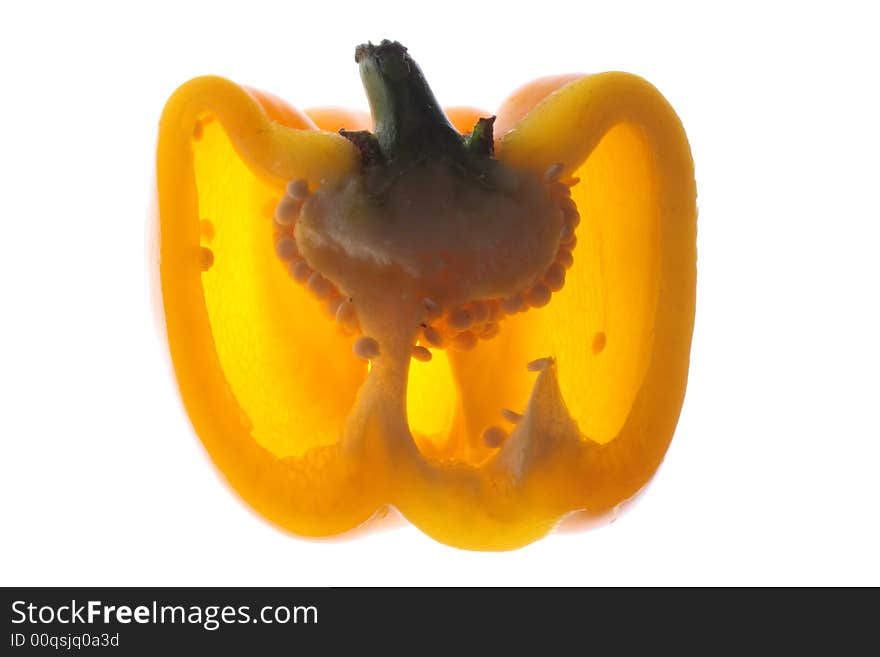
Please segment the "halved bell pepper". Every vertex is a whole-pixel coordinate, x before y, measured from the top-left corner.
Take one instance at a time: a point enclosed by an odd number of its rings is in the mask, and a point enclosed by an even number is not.
[[[675,430],[685,392],[695,305],[696,197],[692,157],[682,124],[657,89],[635,75],[617,72],[542,78],[517,90],[493,116],[470,108],[441,109],[412,58],[398,42],[360,46],[355,52],[373,116],[329,107],[302,112],[267,93],[212,76],[192,79],[172,94],[161,117],[157,156],[159,272],[168,344],[186,412],[217,467],[243,499],[267,519],[297,534],[316,537],[344,533],[393,507],[423,531],[450,546],[489,550],[513,549],[538,539],[569,517],[603,516],[637,494],[660,465]]]

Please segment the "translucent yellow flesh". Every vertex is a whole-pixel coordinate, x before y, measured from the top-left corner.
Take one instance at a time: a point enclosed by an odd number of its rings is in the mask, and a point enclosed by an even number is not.
[[[560,387],[566,403],[583,434],[603,444],[619,434],[647,371],[653,346],[654,313],[658,290],[659,242],[654,182],[648,163],[650,153],[641,131],[629,124],[619,124],[607,133],[591,156],[574,174],[582,181],[571,191],[581,214],[573,265],[567,274],[565,287],[553,297],[553,302],[543,311],[522,319],[531,323],[530,342],[536,356],[551,355],[557,359]]]
[[[255,441],[280,457],[300,455],[313,446],[337,443],[344,425],[345,418],[366,375],[366,365],[352,355],[350,339],[340,336],[319,303],[302,286],[294,282],[273,249],[271,212],[280,195],[278,190],[254,177],[233,153],[228,139],[217,121],[206,126],[202,140],[194,144],[194,159],[200,216],[214,223],[214,238],[202,243],[214,252],[214,265],[202,275],[206,304],[219,360],[233,395],[247,412]]]
[[[458,395],[447,352],[441,350],[434,350],[432,361],[424,362],[411,360],[407,388],[407,420],[417,446],[423,453],[436,455],[449,453],[448,439],[459,404]]]

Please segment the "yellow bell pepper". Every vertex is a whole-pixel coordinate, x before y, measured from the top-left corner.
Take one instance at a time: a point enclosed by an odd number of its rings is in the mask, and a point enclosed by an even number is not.
[[[169,347],[185,409],[212,459],[238,493],[263,516],[298,535],[327,536],[353,529],[392,507],[436,540],[465,549],[499,550],[518,548],[543,536],[568,515],[599,516],[633,497],[655,473],[671,440],[685,392],[695,304],[696,197],[692,156],[678,116],[656,89],[638,76],[617,72],[544,78],[519,89],[492,117],[466,107],[442,111],[405,47],[386,41],[358,47],[356,55],[373,116],[331,108],[300,112],[272,95],[216,77],[195,78],[172,94],[161,117],[157,158],[160,280]]]

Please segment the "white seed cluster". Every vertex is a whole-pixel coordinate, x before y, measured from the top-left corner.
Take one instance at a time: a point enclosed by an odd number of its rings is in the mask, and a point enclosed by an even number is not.
[[[562,212],[564,221],[560,233],[556,258],[536,281],[507,298],[475,299],[456,307],[444,308],[438,301],[427,297],[422,300],[424,310],[420,333],[412,349],[411,358],[427,363],[432,357],[430,349],[445,348],[471,350],[481,341],[493,338],[499,332],[503,317],[547,305],[553,295],[564,287],[567,270],[573,265],[572,252],[577,242],[575,232],[581,220],[576,205],[571,198],[570,189],[578,180],[559,181],[565,165],[558,163],[548,168],[544,176],[547,192]],[[319,272],[312,269],[299,252],[295,236],[295,228],[303,205],[311,194],[306,180],[293,180],[286,187],[285,193],[273,209],[273,235],[276,255],[285,265],[292,278],[321,302],[342,333],[355,336],[360,330],[353,300],[347,297]],[[370,359],[378,355],[379,346],[374,339],[364,336],[355,341],[354,351],[360,358]],[[511,411],[505,416],[511,423],[515,414]],[[492,440],[504,441],[493,433]]]
[[[285,193],[273,208],[273,237],[276,255],[284,264],[293,280],[302,285],[318,300],[322,302],[328,315],[336,320],[342,333],[350,335],[358,332],[358,321],[352,304],[334,285],[319,272],[313,270],[299,252],[295,236],[295,228],[303,205],[310,195],[307,180],[297,179],[288,183]]]
[[[576,244],[575,231],[581,220],[576,204],[571,197],[570,188],[580,181],[572,179],[563,182],[558,179],[565,167],[561,162],[548,167],[544,177],[548,192],[557,203],[563,214],[564,221],[560,234],[556,258],[539,278],[529,286],[506,298],[500,299],[474,300],[462,306],[446,309],[430,298],[424,298],[425,315],[419,343],[424,346],[465,350],[474,348],[480,339],[490,339],[498,333],[502,317],[548,305],[553,293],[560,291],[564,286],[567,271],[573,264],[572,252]]]

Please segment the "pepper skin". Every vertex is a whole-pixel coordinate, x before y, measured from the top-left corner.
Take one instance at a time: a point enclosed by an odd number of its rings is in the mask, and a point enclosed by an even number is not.
[[[494,125],[486,113],[466,108],[440,110],[415,63],[399,43],[360,46],[356,55],[374,116],[327,107],[302,113],[272,95],[216,77],[194,78],[172,94],[161,117],[157,154],[159,277],[168,344],[185,410],[215,464],[242,498],[265,518],[296,534],[315,537],[344,533],[393,507],[422,531],[447,545],[480,550],[512,550],[544,536],[568,516],[603,516],[637,494],[661,463],[677,423],[685,391],[695,307],[696,196],[692,158],[682,124],[666,100],[644,79],[621,72],[542,78],[519,89],[498,110]]]

